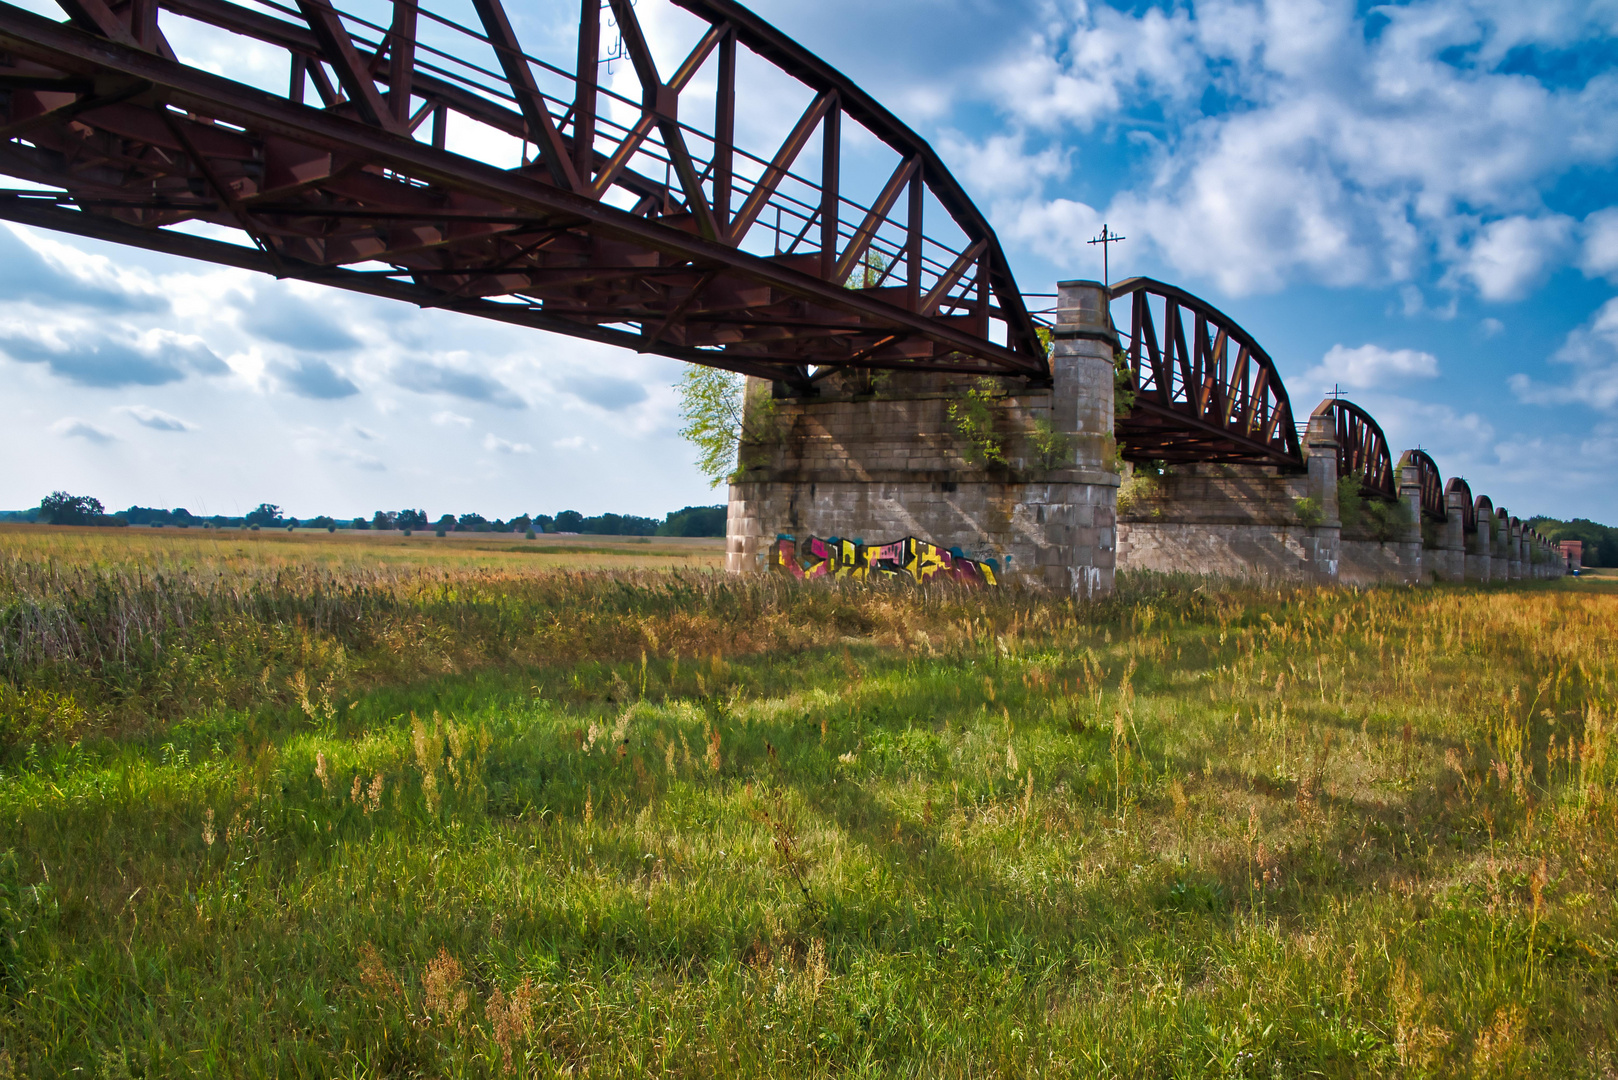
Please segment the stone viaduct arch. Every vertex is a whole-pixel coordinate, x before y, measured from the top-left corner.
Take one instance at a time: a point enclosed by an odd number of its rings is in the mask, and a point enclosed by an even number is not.
[[[733,0],[668,0],[685,18],[685,48],[659,57],[629,0],[581,0],[575,41],[559,56],[525,47],[501,0],[473,0],[462,22],[412,0],[57,0],[63,19],[48,19],[0,0],[0,171],[31,186],[0,191],[0,218],[667,355],[748,376],[748,418],[731,495],[730,568],[763,569],[777,532],[894,539],[908,533],[994,559],[1003,577],[1084,595],[1108,590],[1116,565],[1340,580],[1522,577],[1550,571],[1549,546],[1416,450],[1394,461],[1376,420],[1348,401],[1327,400],[1300,425],[1274,362],[1251,334],[1208,302],[1163,281],[1062,282],[1052,325],[1032,314],[991,226],[930,146],[855,83]],[[183,23],[188,49],[205,39],[278,57],[283,75],[208,72],[178,52],[167,34]],[[738,139],[737,107],[754,84],[774,86],[794,110],[779,139],[748,146]],[[623,62],[634,88],[601,78],[603,60]],[[867,135],[857,169],[845,151],[856,127]]]

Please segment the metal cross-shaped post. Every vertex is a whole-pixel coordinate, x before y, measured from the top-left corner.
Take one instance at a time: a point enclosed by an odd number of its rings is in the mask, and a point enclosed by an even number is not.
[[[1110,233],[1108,226],[1104,223],[1103,228],[1099,236],[1087,242],[1092,245],[1101,244],[1103,248],[1104,270],[1104,286],[1110,289],[1110,276],[1109,253],[1111,244],[1123,241],[1126,237]]]

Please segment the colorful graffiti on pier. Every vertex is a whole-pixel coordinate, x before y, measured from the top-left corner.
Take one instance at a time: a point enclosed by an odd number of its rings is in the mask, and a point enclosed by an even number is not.
[[[912,537],[881,545],[867,545],[857,540],[808,538],[801,550],[793,537],[782,536],[770,547],[771,568],[799,578],[844,577],[858,580],[906,575],[916,582],[951,581],[970,586],[993,586],[998,584],[995,561],[971,559],[958,548],[947,549]]]

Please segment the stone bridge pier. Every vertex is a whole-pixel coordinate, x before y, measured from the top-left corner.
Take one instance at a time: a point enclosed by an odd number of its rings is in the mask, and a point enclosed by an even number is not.
[[[1201,463],[1174,466],[1153,474],[1130,468],[1119,501],[1119,568],[1362,585],[1382,583],[1493,582],[1562,576],[1567,562],[1552,545],[1482,495],[1474,501],[1464,480],[1455,479],[1424,493],[1420,450],[1407,453],[1397,474],[1397,499],[1375,516],[1362,509],[1356,521],[1344,522],[1338,496],[1340,457],[1326,402],[1313,415],[1303,443],[1308,470],[1265,465]],[[1362,505],[1377,497],[1362,493]]]
[[[1125,463],[1119,476],[1114,409],[1117,337],[1103,288],[1093,281],[1060,283],[1049,386],[1018,378],[930,372],[825,371],[809,395],[758,378],[748,379],[738,468],[728,492],[727,567],[734,572],[767,572],[776,539],[838,538],[875,545],[912,536],[993,564],[999,580],[1087,598],[1109,593],[1118,569],[1344,584],[1508,581],[1564,573],[1567,561],[1538,535],[1455,477],[1445,486],[1432,460],[1421,450],[1407,451],[1396,470],[1379,427],[1372,432],[1381,464],[1374,487],[1361,457],[1369,429],[1342,428],[1342,401],[1323,401],[1299,435],[1297,460],[1264,464],[1193,461],[1154,470]],[[1359,490],[1351,521],[1339,496]]]
[[[730,487],[727,526],[727,567],[736,573],[767,570],[771,545],[779,536],[857,539],[874,545],[912,536],[996,562],[1000,578],[1068,594],[1094,597],[1111,592],[1115,569],[1116,505],[1113,356],[1116,340],[1100,282],[1061,282],[1049,387],[1031,387],[1023,380],[951,374],[840,370],[819,381],[815,396],[789,396],[781,385],[749,378],[737,472]]]
[[[1156,473],[1130,466],[1120,505],[1119,546],[1121,567],[1131,569],[1334,582],[1339,578],[1345,546],[1338,502],[1337,441],[1330,419],[1313,416],[1304,439],[1308,471],[1286,471],[1274,466],[1210,463],[1179,465]]]
[[[1466,581],[1466,516],[1471,508],[1468,504],[1468,492],[1452,484],[1443,494],[1443,504],[1446,514],[1440,539],[1440,546],[1443,550],[1442,571],[1437,577],[1444,581]]]

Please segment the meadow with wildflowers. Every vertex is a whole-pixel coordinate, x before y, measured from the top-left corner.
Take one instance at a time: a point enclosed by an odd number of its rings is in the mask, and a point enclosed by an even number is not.
[[[1090,604],[1021,593],[728,577],[677,549],[662,563],[437,548],[375,553],[325,542],[65,533],[37,527],[0,532],[0,1076],[316,1076],[1202,1076],[1618,1076],[1618,861],[1618,580],[1349,590],[1126,576],[1114,598]]]

